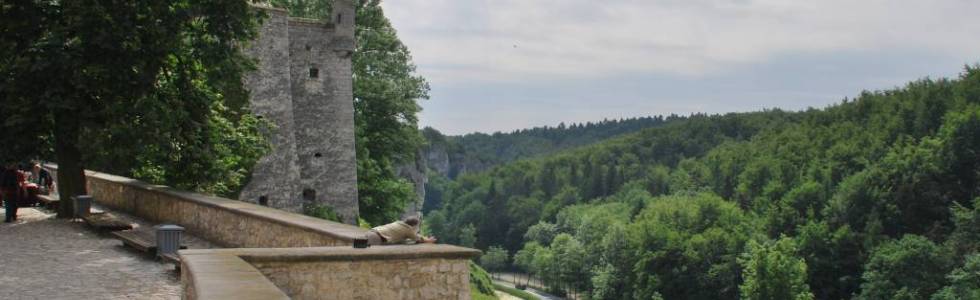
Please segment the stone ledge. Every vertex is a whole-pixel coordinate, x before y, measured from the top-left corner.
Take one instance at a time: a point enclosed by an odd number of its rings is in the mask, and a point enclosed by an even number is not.
[[[221,209],[233,213],[265,220],[331,237],[350,242],[357,238],[363,238],[367,230],[354,226],[320,219],[245,202],[183,191],[167,186],[151,184],[134,179],[95,171],[86,170],[86,177],[111,182],[165,195],[174,198],[206,206]],[[57,164],[46,164],[46,168],[57,172]]]
[[[226,255],[196,255],[182,257],[182,267],[190,276],[187,280],[192,281],[186,284],[191,284],[193,293],[189,298],[198,299],[231,299],[248,300],[252,299],[261,300],[291,299],[257,269],[247,262],[236,256]]]
[[[251,263],[260,262],[296,262],[345,261],[385,260],[424,259],[432,258],[455,259],[470,259],[480,255],[482,251],[457,246],[440,244],[421,244],[417,245],[407,245],[373,246],[368,248],[360,249],[347,246],[337,247],[274,248],[249,248],[180,250],[181,257],[190,256],[201,256],[222,255],[237,256]]]

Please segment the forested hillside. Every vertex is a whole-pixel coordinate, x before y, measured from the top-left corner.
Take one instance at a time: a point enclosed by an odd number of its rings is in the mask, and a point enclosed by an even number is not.
[[[536,157],[575,147],[594,143],[615,136],[657,126],[684,118],[676,115],[662,116],[599,121],[595,123],[589,122],[580,124],[574,123],[570,125],[562,123],[554,127],[547,126],[518,130],[508,133],[497,132],[492,134],[474,133],[458,136],[445,136],[434,128],[426,127],[422,131],[427,143],[423,150],[430,168],[440,175],[450,178],[455,178],[461,173],[482,171],[497,165],[520,159]]]
[[[536,274],[556,292],[576,290],[596,299],[976,299],[980,298],[980,213],[976,206],[980,200],[980,69],[967,67],[958,79],[923,79],[893,90],[864,93],[828,108],[794,112],[776,110],[720,115],[697,115],[624,136],[538,158],[511,162],[434,184],[441,200],[426,217],[426,228],[443,241],[479,247],[501,246],[511,254],[514,267]]]

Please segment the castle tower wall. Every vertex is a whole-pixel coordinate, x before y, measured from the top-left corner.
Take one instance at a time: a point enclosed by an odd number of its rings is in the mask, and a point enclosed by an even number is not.
[[[265,115],[279,127],[268,135],[275,148],[272,153],[262,159],[253,172],[252,179],[240,196],[241,201],[257,202],[261,196],[268,196],[270,206],[292,211],[299,211],[318,206],[329,206],[347,223],[356,223],[358,214],[356,167],[354,140],[353,82],[351,60],[354,48],[354,8],[351,0],[334,1],[331,19],[322,21],[287,17],[284,11],[272,9],[260,32],[260,36],[247,52],[260,60],[259,71],[250,75],[247,84],[251,88],[253,109],[257,114]]]
[[[257,59],[257,70],[247,75],[244,83],[251,90],[251,110],[260,117],[274,124],[274,128],[268,128],[264,135],[272,147],[271,152],[257,162],[253,170],[253,175],[240,194],[240,200],[256,203],[260,203],[263,198],[267,205],[295,212],[302,209],[295,199],[299,198],[298,185],[300,174],[297,158],[294,130],[294,121],[289,62],[289,27],[287,11],[279,9],[264,8],[267,15],[256,40],[248,44],[244,51],[249,56]]]
[[[297,152],[300,169],[300,187],[303,205],[329,205],[348,222],[356,222],[357,211],[356,178],[356,163],[354,153],[354,120],[350,52],[354,49],[338,48],[336,44],[338,27],[328,24],[305,20],[291,19],[289,30],[291,57],[290,62]]]

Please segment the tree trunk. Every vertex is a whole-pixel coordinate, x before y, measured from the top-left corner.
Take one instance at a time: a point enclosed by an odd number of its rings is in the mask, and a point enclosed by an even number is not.
[[[74,214],[74,204],[71,197],[86,194],[86,187],[85,182],[84,169],[81,164],[81,152],[77,144],[79,137],[79,121],[69,112],[55,113],[55,128],[54,132],[55,146],[55,155],[58,163],[57,178],[57,187],[60,197],[58,218],[72,218]]]

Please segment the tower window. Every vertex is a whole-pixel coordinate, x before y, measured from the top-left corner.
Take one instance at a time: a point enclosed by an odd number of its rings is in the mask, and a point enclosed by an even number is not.
[[[322,154],[320,152],[316,152],[315,154],[314,152],[314,157],[318,158],[322,157]]]
[[[316,68],[311,67],[309,70],[309,77],[312,78],[318,78],[319,76],[319,70]]]
[[[305,202],[309,203],[313,203],[316,199],[316,190],[307,188],[302,191],[302,197]]]

